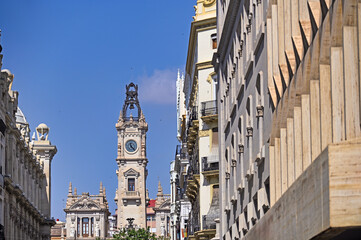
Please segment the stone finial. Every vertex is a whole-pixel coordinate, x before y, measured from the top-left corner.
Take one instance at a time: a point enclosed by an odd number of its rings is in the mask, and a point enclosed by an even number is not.
[[[149,191],[150,190],[146,189],[146,198],[149,199]]]
[[[158,192],[157,197],[159,195],[163,195],[163,191],[160,180],[158,183]]]
[[[72,195],[72,184],[70,181],[69,185],[68,196]]]
[[[50,128],[46,125],[47,124],[42,123],[36,128],[37,133],[38,141],[46,141],[48,140],[48,136]]]
[[[78,188],[74,187],[74,195],[77,195],[77,189]]]
[[[101,181],[100,184],[99,193],[100,195],[103,194],[103,185]]]
[[[106,189],[107,188],[103,187],[103,194],[106,195]]]

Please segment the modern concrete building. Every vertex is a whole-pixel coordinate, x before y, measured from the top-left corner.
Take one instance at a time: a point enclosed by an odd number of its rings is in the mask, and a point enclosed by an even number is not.
[[[78,195],[76,188],[72,189],[72,185],[70,182],[66,207],[64,210],[66,214],[66,239],[72,240],[75,239],[97,239],[95,238],[106,239],[108,236],[108,229],[109,227],[108,218],[110,215],[109,208],[106,196],[105,187],[104,189],[101,182],[100,184],[99,195],[91,195],[86,192]]]
[[[360,98],[361,4],[355,0],[314,1],[310,0],[242,1],[217,0],[217,31],[219,43],[217,53],[213,59],[218,81],[220,145],[221,215],[218,239],[335,239],[358,239],[361,234],[361,160]]]
[[[271,129],[272,112],[274,107],[268,94],[267,75],[267,39],[265,35],[265,30],[267,15],[268,1],[235,1],[226,0],[217,2],[217,25],[218,49],[212,60],[217,73],[218,87],[217,91],[219,112],[218,125],[219,132],[220,184],[220,225],[219,239],[235,239],[242,238],[259,220],[269,208],[269,156],[268,145]]]
[[[118,187],[115,200],[117,204],[117,225],[118,229],[127,228],[128,224],[127,218],[134,218],[133,226],[136,228],[146,228],[146,193],[147,165],[148,161],[146,155],[146,133],[148,130],[148,125],[139,104],[138,97],[138,85],[131,83],[126,86],[126,98],[116,126],[118,137],[118,143],[117,160],[118,170],[116,171],[118,178]]]
[[[36,132],[30,140],[30,128],[25,116],[18,106],[18,92],[13,90],[12,87],[14,76],[9,70],[1,70],[3,54],[0,54],[0,90],[1,94],[0,107],[0,239],[13,239],[46,240],[50,239],[50,227],[56,223],[51,217],[51,162],[57,151],[56,147],[48,139],[50,128],[43,123],[36,128]]]

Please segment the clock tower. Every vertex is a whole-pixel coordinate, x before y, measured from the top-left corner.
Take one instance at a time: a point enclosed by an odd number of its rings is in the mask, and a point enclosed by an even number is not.
[[[128,228],[130,218],[133,218],[133,227],[138,228],[146,228],[146,185],[147,171],[146,167],[148,161],[146,155],[146,134],[148,127],[138,101],[138,86],[131,82],[126,88],[126,98],[116,126],[118,138],[117,164],[118,168],[116,172],[118,177],[118,187],[115,199],[117,206],[117,213],[118,217],[117,224],[118,229]]]

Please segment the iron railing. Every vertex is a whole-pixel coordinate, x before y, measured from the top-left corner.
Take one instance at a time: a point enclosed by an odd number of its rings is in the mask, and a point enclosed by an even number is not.
[[[212,100],[210,101],[202,102],[201,105],[201,115],[204,116],[214,115],[218,114],[217,102],[216,100]]]
[[[203,171],[206,171],[219,170],[219,164],[218,160],[217,162],[211,161],[213,162],[208,161],[208,157],[202,157],[202,167]]]

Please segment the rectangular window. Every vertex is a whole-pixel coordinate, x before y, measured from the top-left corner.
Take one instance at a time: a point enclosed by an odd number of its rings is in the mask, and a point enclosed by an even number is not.
[[[128,181],[128,191],[135,191],[135,179],[133,178],[129,178]]]
[[[211,36],[212,44],[212,49],[216,49],[217,47],[217,35],[216,34],[212,34]]]

